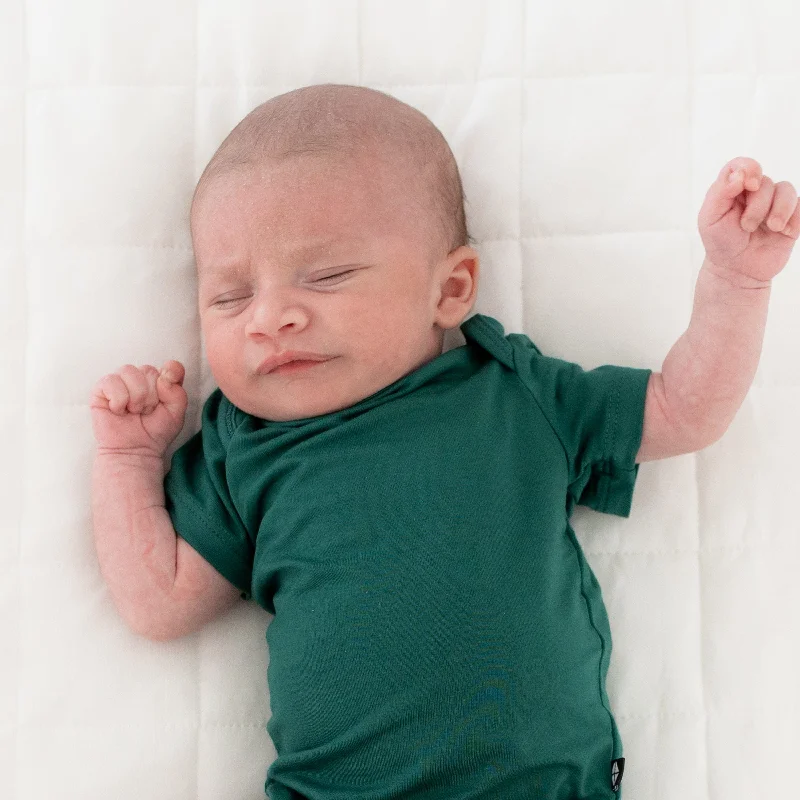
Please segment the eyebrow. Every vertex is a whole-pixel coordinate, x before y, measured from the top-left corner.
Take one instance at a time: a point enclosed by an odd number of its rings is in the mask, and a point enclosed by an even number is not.
[[[340,243],[349,245],[354,244],[361,244],[364,240],[358,238],[345,240],[336,239],[312,240],[305,244],[292,248],[290,259],[294,261],[304,261],[310,256],[329,251],[332,246]],[[205,267],[203,271],[210,276],[217,276],[230,273],[237,275],[245,273],[247,270],[238,260],[226,263],[221,262]]]
[[[344,247],[363,244],[365,240],[360,238],[348,239],[337,239],[318,240],[312,240],[308,243],[300,245],[292,249],[292,257],[304,259],[311,255],[315,255],[322,252],[328,252],[332,246],[337,245]]]

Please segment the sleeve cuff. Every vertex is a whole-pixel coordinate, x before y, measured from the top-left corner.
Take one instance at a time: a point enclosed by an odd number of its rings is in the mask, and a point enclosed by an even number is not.
[[[635,463],[632,469],[616,469],[612,463],[608,462],[597,467],[593,472],[581,498],[581,504],[600,512],[626,517],[630,515],[633,493],[639,465]]]
[[[223,540],[213,535],[195,536],[194,531],[199,527],[208,531],[213,531],[213,527],[200,511],[187,512],[173,517],[173,525],[177,534],[183,539],[218,572],[239,590],[243,598],[249,600],[251,596],[251,570],[244,555],[238,552],[230,539]],[[188,520],[184,517],[195,517]]]
[[[635,460],[641,444],[644,420],[644,409],[647,387],[652,370],[621,367],[613,368],[617,374],[612,402],[604,438],[604,456],[593,465],[591,474],[582,494],[580,504],[601,512],[626,517],[630,516],[633,494],[639,467]]]

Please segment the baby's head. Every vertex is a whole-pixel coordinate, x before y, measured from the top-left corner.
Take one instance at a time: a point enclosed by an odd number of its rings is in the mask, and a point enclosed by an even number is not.
[[[471,310],[477,290],[478,255],[470,246],[465,222],[462,187],[454,157],[442,134],[421,112],[381,92],[353,85],[309,86],[274,98],[253,110],[225,139],[199,180],[192,205],[191,226],[198,273],[200,315],[210,369],[223,393],[240,409],[263,419],[281,421],[316,416],[354,405],[441,354],[444,331],[458,326]]]

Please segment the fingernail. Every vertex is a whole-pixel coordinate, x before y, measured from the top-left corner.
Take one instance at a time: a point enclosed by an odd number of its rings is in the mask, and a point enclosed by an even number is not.
[[[741,170],[735,170],[729,177],[729,183],[734,183],[738,181],[742,176]]]

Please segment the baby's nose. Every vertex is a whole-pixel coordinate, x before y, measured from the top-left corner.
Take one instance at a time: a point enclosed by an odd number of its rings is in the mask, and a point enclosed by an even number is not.
[[[306,309],[289,298],[283,298],[277,295],[270,297],[255,298],[250,319],[247,324],[246,331],[248,335],[264,335],[273,336],[291,331],[297,332],[307,326],[309,319],[309,315]]]

